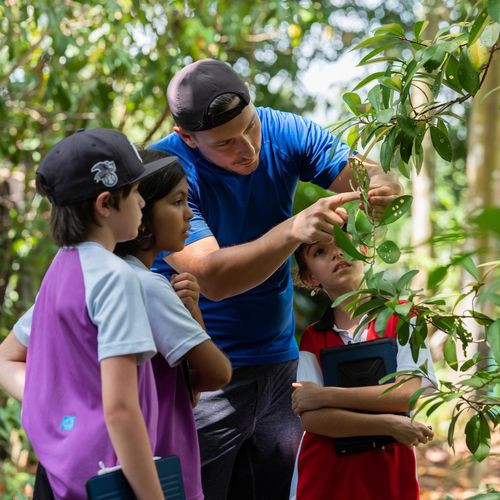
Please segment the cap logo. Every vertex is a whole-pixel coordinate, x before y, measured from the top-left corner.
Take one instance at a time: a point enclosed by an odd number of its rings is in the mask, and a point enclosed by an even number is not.
[[[118,177],[116,173],[116,165],[114,161],[107,160],[96,163],[92,167],[90,172],[95,173],[94,177],[94,181],[97,183],[102,182],[107,188],[111,188],[115,186],[118,182]]]

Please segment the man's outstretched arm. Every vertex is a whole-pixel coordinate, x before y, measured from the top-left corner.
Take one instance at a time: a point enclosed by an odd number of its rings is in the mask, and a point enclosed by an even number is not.
[[[346,192],[319,200],[307,208],[276,226],[254,241],[221,249],[215,237],[207,237],[189,245],[182,251],[168,256],[165,260],[179,272],[189,272],[195,275],[200,285],[203,295],[212,300],[219,300],[242,293],[262,283],[278,269],[294,251],[301,242],[332,241],[333,235],[333,224],[342,225],[346,222],[346,212],[341,206],[348,201],[358,200],[360,196],[358,192]]]

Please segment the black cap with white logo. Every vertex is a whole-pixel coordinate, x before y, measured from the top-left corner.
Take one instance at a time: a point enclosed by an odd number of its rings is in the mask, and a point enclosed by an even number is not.
[[[42,177],[44,186],[48,192],[49,199],[53,205],[62,206],[71,204],[97,197],[101,192],[112,191],[134,183],[177,161],[177,157],[169,156],[144,165],[137,150],[124,134],[116,130],[101,128],[96,129],[80,130],[56,144],[43,159],[36,173]]]

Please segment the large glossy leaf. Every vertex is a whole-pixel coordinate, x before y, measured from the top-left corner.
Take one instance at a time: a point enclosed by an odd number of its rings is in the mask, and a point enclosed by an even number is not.
[[[340,247],[351,259],[356,260],[360,260],[365,261],[367,260],[366,256],[361,253],[353,244],[351,240],[341,228],[337,224],[334,227],[334,236],[336,245]]]
[[[359,112],[358,107],[361,103],[361,99],[357,93],[353,92],[348,92],[343,95],[343,99],[346,104],[351,111],[358,116]]]
[[[447,364],[454,370],[456,370],[458,365],[456,349],[456,345],[455,341],[452,336],[448,336],[448,337],[444,344],[443,349],[443,353]]]
[[[451,144],[447,134],[442,131],[442,130],[435,126],[430,126],[430,131],[432,143],[434,147],[438,153],[444,160],[449,161],[453,160],[453,153]]]
[[[458,79],[460,83],[465,90],[472,95],[475,95],[479,87],[480,80],[479,79],[479,73],[476,69],[471,61],[469,56],[467,50],[462,50],[460,57],[459,62],[457,73]]]
[[[379,223],[379,225],[384,225],[389,224],[397,220],[410,210],[413,198],[409,195],[404,195],[399,197],[389,204],[385,210]]]
[[[379,256],[383,261],[389,264],[393,264],[397,262],[400,258],[401,252],[397,244],[390,240],[386,240],[381,244],[376,249]]]

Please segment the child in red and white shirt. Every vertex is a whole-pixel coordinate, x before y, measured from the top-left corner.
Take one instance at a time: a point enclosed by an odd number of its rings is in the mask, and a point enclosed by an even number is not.
[[[417,500],[419,496],[415,457],[413,446],[432,440],[433,432],[428,426],[397,414],[409,411],[409,397],[423,385],[436,384],[431,358],[427,348],[421,349],[417,362],[413,361],[409,343],[404,346],[398,343],[397,371],[416,370],[426,361],[428,369],[428,379],[414,378],[383,395],[390,385],[347,388],[339,387],[324,387],[320,356],[320,349],[379,338],[372,321],[367,328],[354,334],[361,318],[354,318],[345,310],[348,300],[334,309],[329,308],[319,321],[307,327],[301,339],[298,373],[292,398],[293,411],[300,417],[305,431],[298,453],[289,498],[300,500],[356,499],[405,500]],[[295,254],[299,269],[299,281],[309,288],[323,291],[333,300],[345,293],[357,288],[363,275],[362,261],[346,261],[340,248],[334,243],[301,244]],[[378,449],[343,455],[336,455],[332,438],[373,435],[392,436],[397,442]],[[385,336],[396,337],[397,316],[388,320]]]

